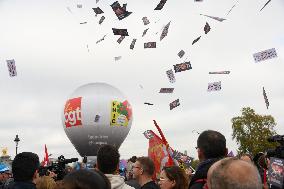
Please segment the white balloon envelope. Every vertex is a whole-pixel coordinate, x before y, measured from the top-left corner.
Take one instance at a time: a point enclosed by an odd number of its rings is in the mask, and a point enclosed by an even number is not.
[[[104,83],[90,83],[77,88],[66,102],[62,114],[63,127],[66,134],[78,152],[82,156],[97,156],[98,149],[103,145],[108,144],[113,145],[119,148],[129,132],[133,119],[131,106],[124,96],[119,90],[112,86]]]

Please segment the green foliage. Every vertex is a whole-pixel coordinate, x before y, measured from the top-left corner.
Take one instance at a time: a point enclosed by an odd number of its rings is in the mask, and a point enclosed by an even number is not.
[[[260,115],[256,114],[254,110],[249,107],[242,108],[242,115],[237,117],[232,118],[232,127],[233,131],[232,138],[236,140],[239,146],[238,151],[239,154],[245,153],[249,153],[253,155],[259,152],[263,152],[269,148],[275,148],[277,144],[273,143],[268,143],[267,138],[276,134],[274,128],[276,124],[274,118],[270,115]]]

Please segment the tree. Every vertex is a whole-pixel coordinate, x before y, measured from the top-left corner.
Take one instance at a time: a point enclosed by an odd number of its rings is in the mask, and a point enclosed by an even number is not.
[[[270,115],[262,115],[256,114],[254,110],[250,107],[246,107],[242,109],[242,115],[237,117],[232,118],[232,127],[233,131],[232,138],[236,139],[238,146],[239,144],[238,151],[239,154],[245,153],[249,153],[253,155],[257,154],[259,152],[263,152],[270,148],[275,148],[277,143],[268,143],[267,138],[276,134],[274,128],[276,124],[274,118]]]

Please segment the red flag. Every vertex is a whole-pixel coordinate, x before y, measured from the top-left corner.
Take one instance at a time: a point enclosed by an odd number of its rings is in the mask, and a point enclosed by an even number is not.
[[[166,146],[163,142],[161,138],[151,130],[147,130],[149,131],[147,132],[151,134],[151,138],[149,138],[149,144],[148,153],[148,157],[153,160],[155,167],[155,172],[153,176],[153,179],[159,178],[160,173],[163,167],[165,166],[169,166],[168,162],[169,158],[169,153],[167,150]],[[169,146],[169,150],[172,151],[172,150]]]
[[[43,166],[47,166],[49,162],[49,160],[47,148],[45,143],[45,152],[44,159],[42,163]]]
[[[162,162],[164,162],[164,160],[167,160],[167,156],[168,157],[165,150],[162,149],[165,149],[165,145],[163,144],[162,139],[151,130],[148,131],[151,132],[152,137],[149,140],[148,157],[153,160],[155,167],[155,172],[153,176],[153,180],[154,179],[158,178],[162,168],[163,168]]]
[[[162,138],[162,141],[165,146],[166,146],[166,150],[168,154],[168,161],[166,165],[167,166],[173,166],[175,164],[173,159],[172,156],[173,153],[171,148],[170,148],[168,143],[165,137],[160,128],[155,120],[153,120],[155,125],[159,132]]]

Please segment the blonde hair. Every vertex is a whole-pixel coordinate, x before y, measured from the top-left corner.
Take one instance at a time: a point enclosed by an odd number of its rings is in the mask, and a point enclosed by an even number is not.
[[[42,176],[44,177],[39,177],[36,183],[36,188],[39,189],[55,189],[57,185],[53,178],[52,178],[49,176]]]

